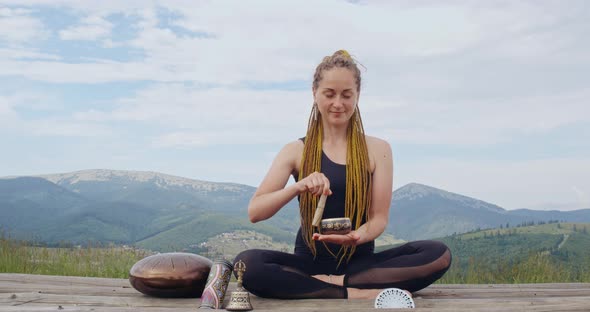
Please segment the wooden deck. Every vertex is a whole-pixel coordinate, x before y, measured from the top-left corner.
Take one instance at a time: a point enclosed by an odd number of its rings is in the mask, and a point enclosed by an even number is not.
[[[162,299],[145,296],[132,288],[127,279],[113,279],[11,274],[0,274],[0,312],[9,311],[179,311],[195,311],[199,306],[199,299]],[[433,285],[414,294],[417,308],[413,311],[590,311],[590,283],[567,283],[562,284],[472,285]],[[251,301],[255,311],[364,311],[373,309],[373,300],[274,300],[259,298],[252,296]],[[231,284],[229,291],[237,285]]]

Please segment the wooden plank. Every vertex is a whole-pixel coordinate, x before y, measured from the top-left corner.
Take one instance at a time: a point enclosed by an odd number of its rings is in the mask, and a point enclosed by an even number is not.
[[[200,304],[199,299],[165,299],[146,296],[132,289],[127,279],[117,279],[11,274],[0,274],[0,312],[25,311],[141,311],[194,311]],[[495,284],[491,285],[435,284],[415,294],[415,300],[418,308],[412,311],[487,311],[491,312],[502,311],[590,311],[590,283],[552,283],[550,284]],[[251,295],[251,301],[256,311],[320,311],[324,312],[335,311],[365,311],[373,307],[373,300],[346,300],[342,299],[322,300],[278,300],[259,298]],[[236,287],[236,283],[231,283],[226,302],[232,289]]]
[[[0,284],[3,282],[13,282],[21,284],[45,285],[58,286],[56,285],[73,286],[108,287],[114,287],[129,288],[131,287],[127,279],[94,278],[88,277],[55,276],[39,275],[15,274],[5,274],[0,274]],[[512,292],[516,289],[531,291],[542,291],[545,289],[553,289],[557,290],[570,289],[583,289],[590,290],[590,283],[549,283],[547,284],[447,284],[434,284],[416,294],[421,295],[430,295],[438,292],[431,292],[439,290],[463,290],[476,292],[480,289],[492,290],[495,292]],[[0,288],[0,292],[10,292],[5,288]]]
[[[39,293],[17,293],[9,295],[7,294],[0,295],[0,306],[5,305],[26,305],[30,303],[34,303],[54,305],[74,305],[97,306],[120,306],[147,307],[151,306],[156,307],[165,307],[184,306],[186,307],[198,305],[199,299],[155,298],[141,295],[122,297],[100,296],[74,295],[47,294]]]
[[[166,299],[143,296],[123,297],[89,296],[81,296],[59,295],[31,293],[19,293],[9,296],[6,294],[0,296],[0,306],[23,306],[40,305],[57,307],[58,306],[84,306],[103,307],[133,307],[142,309],[147,307],[154,308],[188,308],[195,309],[200,306],[200,299]],[[299,300],[273,300],[254,297],[251,300],[252,304],[262,309],[268,309],[275,310],[286,307],[290,309],[303,308],[308,309],[325,305],[340,307],[366,309],[373,306],[373,300],[347,300],[343,299],[323,300],[319,299]],[[228,303],[228,297],[224,302]]]
[[[434,289],[429,287],[414,294],[414,297],[423,299],[438,298],[489,298],[520,297],[550,296],[559,297],[590,296],[590,288],[575,288],[567,289],[545,288],[519,288],[503,289],[499,288],[453,289],[443,289],[445,288]],[[140,294],[137,290],[133,289],[130,285],[120,287],[104,286],[72,285],[51,285],[49,281],[45,281],[41,284],[12,282],[0,282],[0,293],[22,293],[31,292],[57,294],[104,296],[126,296]],[[229,293],[236,287],[236,283],[230,283]]]
[[[565,311],[588,311],[588,303],[581,303],[566,304],[558,303],[555,304],[531,306],[523,305],[518,305],[510,307],[499,305],[492,305],[484,307],[473,307],[473,306],[445,308],[437,307],[433,308],[425,307],[419,307],[415,309],[384,309],[379,311],[401,311],[430,312],[437,311],[441,312],[468,311],[491,312],[510,311],[527,311],[542,312]],[[0,306],[0,312],[27,311],[121,311],[125,312],[140,311],[195,311],[196,307],[95,307],[89,306],[51,305],[32,305],[28,306],[18,306],[12,307]],[[324,311],[331,312],[354,311],[367,311],[373,307],[354,308],[356,307],[325,305],[310,307],[293,307],[286,304],[280,307],[268,307],[254,306],[254,311],[274,311],[279,312],[296,311],[315,311],[319,312]]]
[[[590,296],[590,289],[542,289],[528,288],[520,289],[514,288],[509,290],[503,289],[453,289],[449,290],[445,289],[433,289],[427,288],[414,294],[414,297],[419,298],[451,298],[455,299],[464,298],[495,298],[518,297],[537,297],[542,296],[563,297]]]
[[[0,306],[13,306],[17,305],[24,306],[31,304],[58,305],[110,306],[129,307],[196,307],[200,306],[200,299],[166,299],[149,297],[141,295],[126,297],[57,295],[51,294],[27,293],[19,293],[11,295],[4,294],[0,296]],[[416,306],[427,308],[454,308],[458,306],[475,308],[496,305],[501,305],[505,307],[511,307],[541,305],[552,305],[585,304],[590,308],[590,297],[537,297],[535,298],[497,298],[475,299],[424,299],[416,298]],[[350,308],[367,308],[372,306],[374,300],[354,300],[336,299],[326,300],[318,299],[296,300],[276,300],[252,297],[251,301],[253,305],[266,308],[278,308],[287,305],[291,308],[311,308],[326,305]]]
[[[53,285],[60,285],[58,284],[69,285],[110,286],[129,286],[128,279],[104,278],[88,277],[66,276],[38,275],[7,273],[0,273],[0,282],[6,281],[10,281],[26,283],[40,283],[44,281],[48,281]],[[431,285],[426,289],[468,289],[493,288],[504,289],[521,288],[531,288],[568,289],[575,288],[590,289],[590,283],[529,283],[527,284],[435,284]]]

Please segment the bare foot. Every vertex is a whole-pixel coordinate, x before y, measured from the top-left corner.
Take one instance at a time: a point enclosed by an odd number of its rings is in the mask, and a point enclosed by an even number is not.
[[[366,289],[348,288],[348,298],[351,299],[375,299],[383,289]],[[412,295],[409,291],[405,290],[401,290],[408,294],[412,299]]]
[[[327,283],[339,286],[343,286],[343,283],[344,275],[312,275],[312,277],[313,277],[326,283]]]
[[[348,288],[348,298],[351,299],[375,299],[377,296],[382,290],[383,289],[366,289]]]
[[[329,275],[312,275],[312,277],[317,279],[326,283],[327,283],[331,282],[329,280]]]

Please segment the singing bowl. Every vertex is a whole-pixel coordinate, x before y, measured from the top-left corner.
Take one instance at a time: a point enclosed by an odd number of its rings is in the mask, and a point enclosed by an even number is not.
[[[163,253],[146,257],[134,264],[130,271],[129,276],[130,283],[135,289],[144,294],[157,297],[176,298],[193,298],[200,297],[204,288],[212,265],[212,261],[204,257],[195,254],[187,253]]]
[[[348,234],[351,230],[351,222],[350,218],[346,217],[336,218],[322,219],[320,223],[320,234]]]

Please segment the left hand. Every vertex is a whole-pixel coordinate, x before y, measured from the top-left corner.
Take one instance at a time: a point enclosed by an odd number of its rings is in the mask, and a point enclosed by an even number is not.
[[[360,235],[355,231],[352,231],[347,234],[341,235],[343,234],[329,234],[325,235],[316,233],[313,234],[313,240],[342,245],[349,246],[356,246],[360,239]]]

